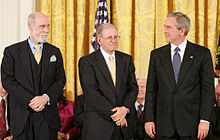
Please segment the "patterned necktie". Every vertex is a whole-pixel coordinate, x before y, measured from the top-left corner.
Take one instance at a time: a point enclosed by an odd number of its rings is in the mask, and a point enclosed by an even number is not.
[[[5,112],[5,100],[3,99],[1,100],[0,109],[0,138],[2,138],[6,136],[7,128],[6,127]]]
[[[173,68],[175,76],[176,83],[177,83],[180,69],[181,63],[181,58],[178,52],[181,50],[177,47],[175,48],[175,52],[173,56]]]
[[[38,64],[39,64],[41,57],[40,49],[40,45],[36,45],[33,47],[37,50],[34,56],[35,56],[35,59]]]
[[[138,109],[137,113],[138,119],[140,117],[142,113],[142,109],[143,105],[141,103],[139,106],[138,104]]]
[[[116,63],[115,65],[114,57],[110,55],[109,58],[109,69],[114,85],[115,87],[116,84]]]

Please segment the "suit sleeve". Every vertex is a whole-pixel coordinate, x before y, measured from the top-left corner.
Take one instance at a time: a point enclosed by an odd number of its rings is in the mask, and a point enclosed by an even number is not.
[[[144,108],[145,113],[144,118],[145,116],[145,122],[155,122],[156,103],[156,99],[158,86],[157,75],[156,71],[155,58],[155,53],[151,52],[149,67],[148,74],[146,90],[145,105],[145,110]]]
[[[135,74],[135,69],[132,58],[131,56],[129,61],[128,76],[126,92],[126,95],[123,102],[123,106],[127,107],[127,108],[131,111],[133,107],[137,97],[138,92],[138,88],[136,79]]]
[[[200,106],[200,119],[209,121],[210,123],[212,119],[212,118],[214,102],[215,102],[215,98],[214,79],[214,73],[212,59],[210,51],[206,51],[204,55],[204,57],[202,65],[200,72],[201,89]]]
[[[82,128],[83,126],[84,109],[85,98],[84,95],[81,95],[77,97],[76,100],[74,112],[75,112],[74,115],[74,123],[77,128]]]
[[[4,54],[1,66],[1,72],[2,82],[3,86],[9,94],[11,96],[17,100],[18,100],[20,104],[23,108],[27,109],[29,106],[28,107],[29,102],[34,96],[18,82],[17,81],[15,77],[15,57],[14,57],[16,52],[14,51],[16,50],[11,49],[8,47],[4,49]]]
[[[88,108],[92,108],[102,116],[106,119],[108,120],[112,119],[110,117],[113,113],[112,111],[111,113],[112,106],[106,98],[104,97],[103,96],[99,89],[97,80],[96,79],[96,74],[94,69],[94,65],[93,65],[90,63],[88,61],[86,57],[82,57],[79,61],[79,75],[80,81],[83,91],[85,95],[85,106],[91,106]],[[87,101],[88,100],[90,101]]]
[[[48,95],[50,99],[50,103],[53,104],[57,104],[57,99],[59,96],[59,95],[63,93],[63,89],[65,85],[66,80],[65,73],[64,69],[62,56],[60,51],[61,50],[57,49],[57,57],[58,57],[57,59],[58,63],[57,61],[57,66],[55,72],[54,79],[55,79],[52,85],[46,90],[45,94],[47,94]]]

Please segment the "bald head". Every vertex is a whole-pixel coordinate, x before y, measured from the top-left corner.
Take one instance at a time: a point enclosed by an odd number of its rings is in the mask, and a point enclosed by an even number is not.
[[[35,12],[31,13],[28,17],[27,22],[27,24],[34,24],[35,23],[35,19],[41,18],[45,17],[43,18],[47,18],[46,15],[40,12]]]

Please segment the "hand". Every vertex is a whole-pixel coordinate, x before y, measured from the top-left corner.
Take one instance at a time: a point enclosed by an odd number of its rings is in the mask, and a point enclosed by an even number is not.
[[[206,136],[208,135],[209,129],[210,124],[206,122],[200,122],[198,128],[198,134],[197,138],[200,140],[205,139]]]
[[[43,110],[45,106],[45,105],[48,101],[48,99],[46,95],[42,95],[40,96],[36,96],[30,101],[29,105],[34,111],[38,112]]]
[[[121,119],[123,120],[121,121],[116,122],[117,127],[118,126],[125,127],[123,126],[127,127],[128,126],[126,118],[123,118],[125,119]]]
[[[111,117],[114,122],[121,122],[122,120],[123,119],[124,119],[127,113],[127,107],[126,109],[123,105],[122,107],[118,107],[114,108],[110,111],[115,112],[117,112],[112,115],[111,116]]]
[[[69,140],[70,138],[70,136],[67,132],[67,134],[60,132],[58,132],[58,135],[57,140]]]
[[[148,135],[152,138],[155,138],[156,131],[155,130],[155,126],[154,122],[146,122],[145,125],[145,130]]]
[[[13,136],[7,136],[7,137],[3,139],[5,140],[12,140],[13,138]]]

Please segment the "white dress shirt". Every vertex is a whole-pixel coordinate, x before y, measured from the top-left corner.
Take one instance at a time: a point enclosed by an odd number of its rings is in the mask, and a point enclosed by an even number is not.
[[[181,58],[181,62],[182,62],[184,55],[187,43],[187,42],[186,38],[179,46],[177,46],[171,43],[171,60],[173,63],[173,56],[175,52],[176,47],[177,47],[181,50],[178,52]],[[204,122],[209,123],[209,121],[204,120],[200,120],[200,122]]]
[[[109,69],[109,58],[110,54],[109,54],[102,49],[102,47],[100,47],[101,52],[104,57],[106,63]],[[111,56],[113,56],[115,62],[115,50]]]
[[[140,105],[136,100],[135,105],[136,111],[140,110],[139,109],[138,106]],[[145,101],[143,101],[142,104],[143,106],[141,110],[143,113]]]

